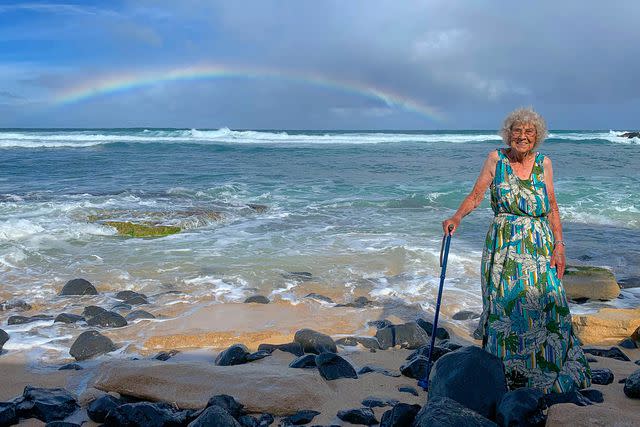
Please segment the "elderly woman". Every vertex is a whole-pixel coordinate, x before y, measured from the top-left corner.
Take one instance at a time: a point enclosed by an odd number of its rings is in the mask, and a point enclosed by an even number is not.
[[[491,188],[491,205],[495,214],[486,237],[481,264],[481,282],[483,302],[483,312],[475,336],[482,339],[483,348],[503,360],[508,384],[511,389],[522,387],[534,387],[546,393],[563,392],[589,387],[591,383],[591,372],[579,342],[573,333],[570,313],[564,289],[561,282],[565,267],[565,249],[559,212],[554,192],[552,163],[548,157],[535,151],[547,135],[546,125],[541,116],[531,109],[518,109],[507,115],[500,133],[508,148],[493,151],[489,154],[472,191],[463,201],[454,216],[442,222],[444,230],[452,229],[453,234],[463,218],[480,204],[487,188]]]

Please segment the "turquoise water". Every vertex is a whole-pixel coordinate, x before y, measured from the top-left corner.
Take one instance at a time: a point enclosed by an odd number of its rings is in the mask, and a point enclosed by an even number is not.
[[[84,277],[105,289],[136,289],[150,294],[171,288],[224,301],[239,301],[257,289],[273,298],[296,299],[293,290],[298,283],[286,272],[303,271],[312,273],[318,286],[351,292],[360,286],[374,299],[397,297],[431,308],[439,277],[438,258],[442,220],[451,215],[471,188],[487,153],[503,144],[493,131],[381,132],[327,132],[142,129],[41,130],[7,129],[0,131],[0,282],[9,295],[33,301],[48,301],[69,278]],[[553,131],[540,150],[554,161],[556,190],[563,220],[569,262],[609,266],[620,279],[640,276],[640,140],[620,138],[621,131]],[[481,309],[479,277],[480,250],[492,213],[486,199],[481,207],[465,219],[452,244],[447,281],[448,291],[462,308]],[[91,214],[106,218],[180,225],[185,231],[160,239],[127,239],[116,236],[114,228],[87,220]],[[628,293],[623,300],[608,304],[637,303],[635,295]],[[249,207],[250,203],[268,206],[264,212]],[[211,212],[221,212],[221,220],[213,219]]]

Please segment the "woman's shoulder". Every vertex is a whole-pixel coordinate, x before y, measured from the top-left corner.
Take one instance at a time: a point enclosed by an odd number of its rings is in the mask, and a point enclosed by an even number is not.
[[[502,152],[501,149],[497,149],[489,152],[487,157],[487,161],[493,162],[497,162],[499,159]]]

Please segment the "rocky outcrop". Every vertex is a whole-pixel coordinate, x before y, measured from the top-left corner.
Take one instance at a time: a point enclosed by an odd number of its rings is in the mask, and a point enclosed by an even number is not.
[[[575,315],[572,316],[573,328],[583,344],[596,344],[601,345],[616,344],[625,338],[631,336],[640,325],[640,308],[630,309],[603,308],[599,312],[591,314]]]
[[[113,351],[117,348],[113,342],[107,337],[96,331],[91,330],[81,333],[72,345],[70,349],[70,355],[74,357],[76,360],[80,361],[92,358],[99,355]]]
[[[116,229],[119,235],[123,236],[140,238],[155,237],[163,237],[181,232],[181,228],[176,226],[152,225],[134,223],[125,221],[106,221],[104,224]]]
[[[567,297],[574,300],[584,298],[595,300],[609,300],[616,299],[620,293],[620,287],[617,283],[615,277],[611,271],[605,268],[586,266],[567,266],[562,282],[564,286]]]
[[[640,132],[626,132],[620,135],[621,137],[630,138],[640,138]]]

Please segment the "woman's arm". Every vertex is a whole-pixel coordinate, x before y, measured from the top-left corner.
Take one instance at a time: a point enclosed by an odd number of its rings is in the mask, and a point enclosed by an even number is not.
[[[556,268],[558,278],[562,280],[564,273],[566,264],[564,243],[562,233],[562,228],[560,218],[559,210],[556,199],[553,183],[553,170],[551,161],[546,155],[543,163],[544,169],[544,176],[547,193],[550,205],[550,211],[548,215],[549,223],[554,237],[555,243],[549,266]]]
[[[446,235],[449,226],[453,226],[451,233],[453,235],[463,217],[467,215],[481,204],[487,189],[491,183],[494,177],[495,169],[498,159],[498,155],[497,151],[490,152],[485,161],[482,169],[472,190],[469,194],[463,201],[454,215],[450,218],[443,221],[443,229]]]

